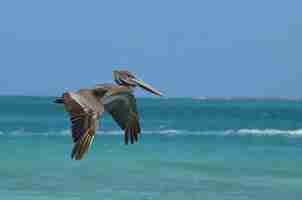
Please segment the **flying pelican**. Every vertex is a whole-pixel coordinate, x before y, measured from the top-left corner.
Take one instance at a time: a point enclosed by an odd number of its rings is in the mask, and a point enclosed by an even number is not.
[[[114,70],[113,73],[114,80],[117,84],[98,84],[94,89],[81,89],[76,92],[66,91],[62,96],[55,99],[54,103],[64,104],[65,111],[69,113],[71,124],[71,129],[74,145],[71,154],[71,158],[77,160],[81,160],[92,143],[98,124],[98,120],[102,114],[105,111],[111,114],[113,118],[124,132],[124,141],[127,145],[130,137],[131,144],[138,141],[138,135],[141,131],[139,123],[139,117],[136,105],[136,100],[133,94],[133,89],[138,86],[158,96],[162,96],[162,93],[142,81],[126,70]]]

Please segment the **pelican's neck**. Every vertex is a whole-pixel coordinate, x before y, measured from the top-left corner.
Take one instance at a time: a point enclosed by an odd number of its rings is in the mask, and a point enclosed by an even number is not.
[[[128,89],[129,90],[133,92],[135,88],[135,86],[125,84],[121,84],[120,86],[119,84],[119,87]]]
[[[136,86],[137,85],[132,85],[128,84],[125,82],[118,82],[116,79],[115,82],[118,86],[123,87],[129,88],[129,89],[133,90]]]

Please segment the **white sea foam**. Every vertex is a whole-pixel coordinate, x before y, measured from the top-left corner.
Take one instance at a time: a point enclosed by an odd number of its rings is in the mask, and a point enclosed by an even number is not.
[[[165,135],[169,136],[186,135],[207,135],[230,136],[243,136],[247,135],[252,136],[277,136],[275,135],[284,136],[302,136],[302,129],[289,130],[269,129],[242,129],[234,130],[236,129],[220,130],[215,130],[195,131],[176,129],[165,129],[161,130],[143,130],[141,134],[150,135]],[[36,132],[27,131],[23,129],[20,129],[8,132],[0,130],[0,136],[70,136],[72,132],[68,129],[58,131]],[[122,135],[125,133],[121,130],[100,130],[95,133],[98,135]]]
[[[236,132],[239,134],[244,134],[261,135],[298,135],[302,136],[302,129],[288,130],[270,129],[241,129]]]

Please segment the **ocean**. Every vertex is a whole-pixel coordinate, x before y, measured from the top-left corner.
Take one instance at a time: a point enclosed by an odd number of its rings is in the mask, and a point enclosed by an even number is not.
[[[75,161],[70,158],[72,140],[70,136],[68,115],[64,111],[63,106],[52,103],[53,97],[23,97],[1,96],[0,104],[0,200],[78,200],[82,199],[97,200],[243,200],[265,200],[269,199],[280,200],[302,200],[302,101],[276,100],[202,100],[186,98],[139,98],[137,102],[141,120],[142,133],[138,144],[124,146],[122,132],[107,113],[102,117],[97,135],[91,148],[82,161]]]

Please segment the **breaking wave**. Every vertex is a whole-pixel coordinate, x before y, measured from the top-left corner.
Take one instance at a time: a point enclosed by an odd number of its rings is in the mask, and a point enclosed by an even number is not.
[[[182,136],[191,135],[202,135],[233,136],[287,136],[302,136],[302,129],[289,130],[269,129],[240,129],[236,130],[231,129],[225,130],[214,130],[194,131],[186,130],[168,129],[163,130],[146,130],[142,132],[142,134],[149,135],[160,135],[173,136],[184,135]],[[36,132],[27,131],[22,129],[11,131],[0,131],[0,137],[3,136],[70,136],[71,134],[70,130],[66,129],[58,131]],[[124,131],[118,130],[109,130],[107,131],[97,131],[96,134],[99,135],[122,135]]]

